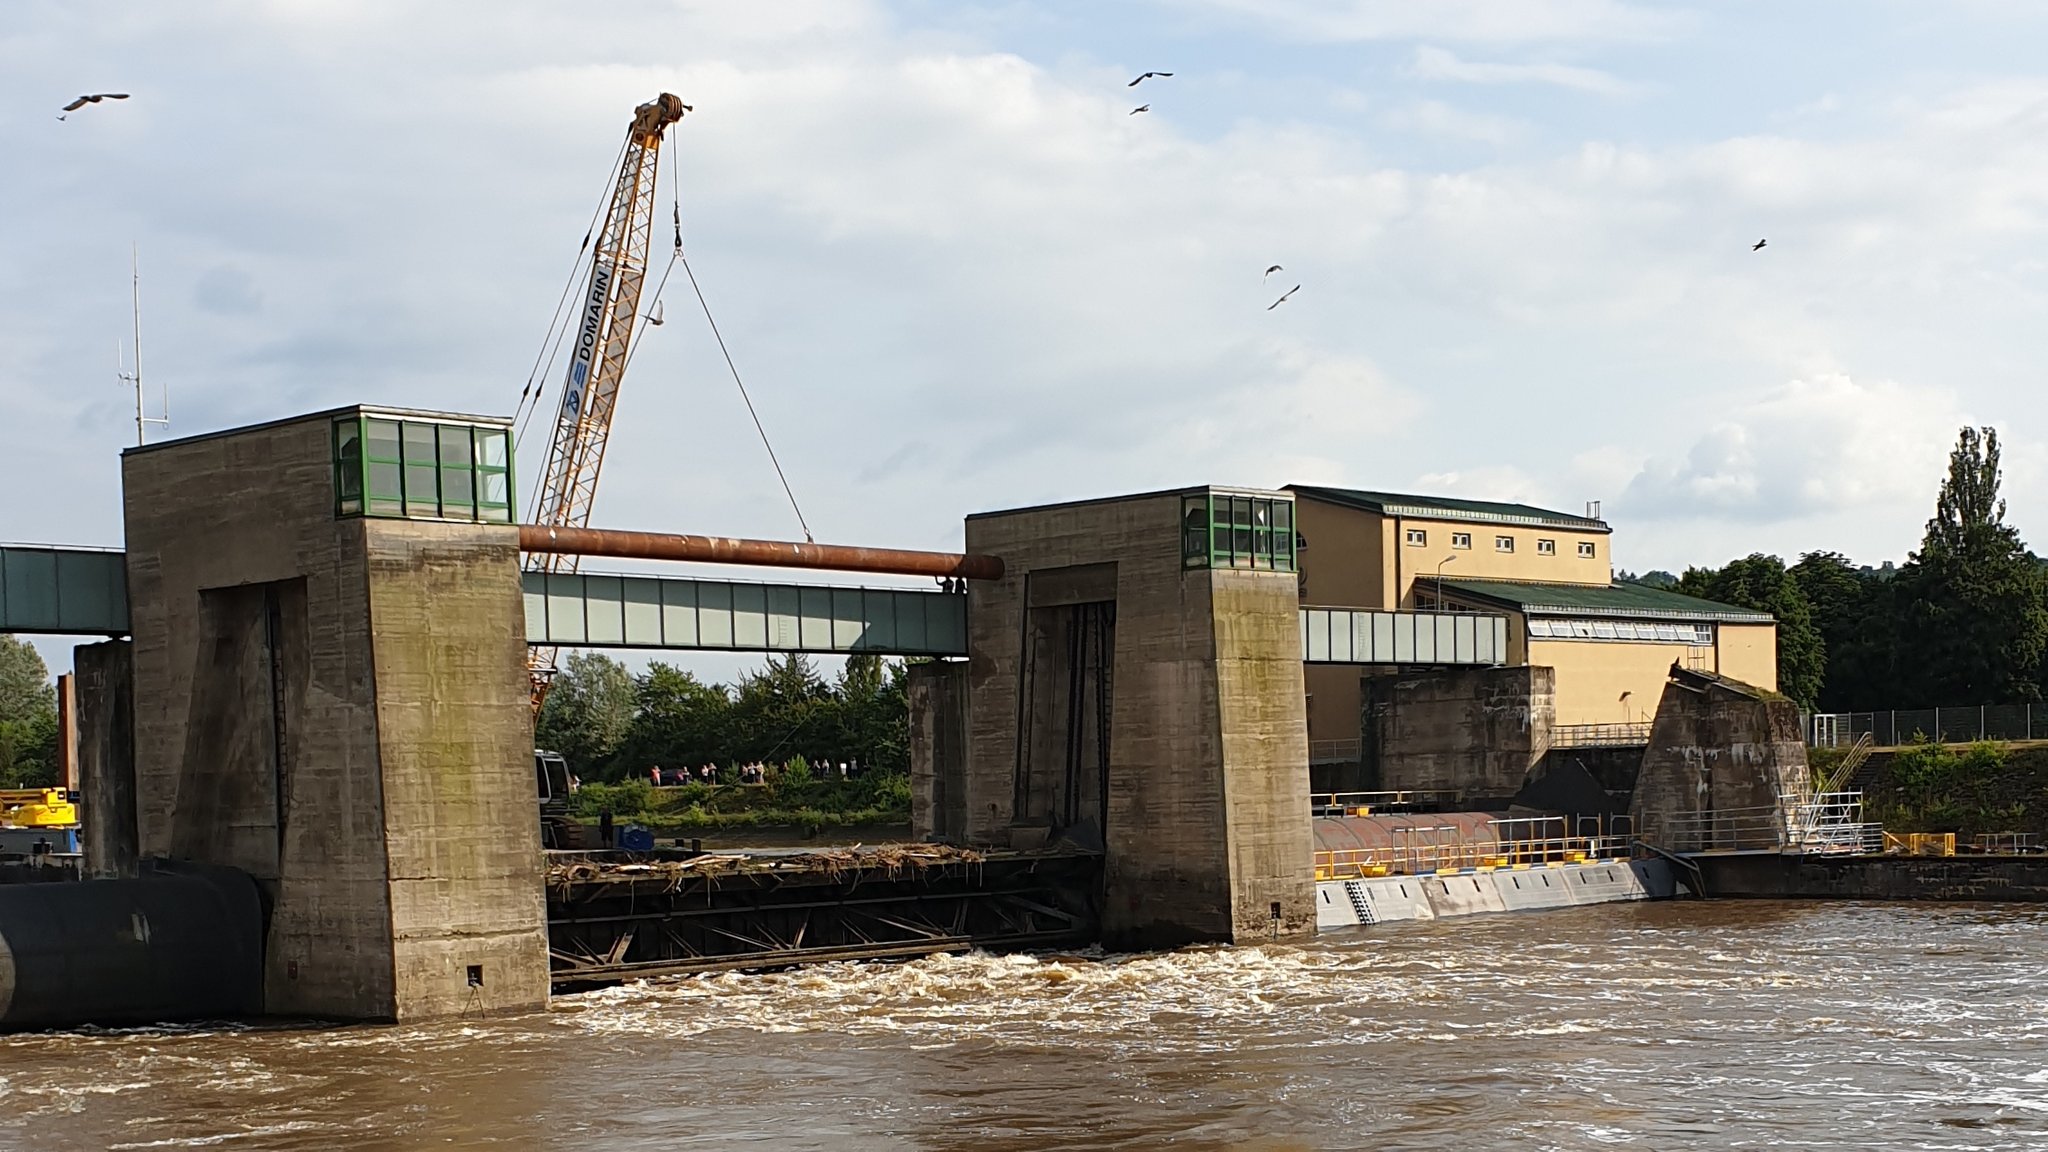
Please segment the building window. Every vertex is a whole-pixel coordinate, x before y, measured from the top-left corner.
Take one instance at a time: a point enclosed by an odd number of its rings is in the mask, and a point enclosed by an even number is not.
[[[335,420],[333,440],[337,514],[508,523],[513,520],[510,455],[506,428],[358,415]]]
[[[1596,548],[1593,542],[1588,541],[1578,543],[1577,548],[1579,558],[1594,558],[1596,554]]]
[[[1472,535],[1468,532],[1454,532],[1451,536],[1451,545],[1453,549],[1470,549],[1472,545]]]
[[[1427,546],[1427,530],[1411,528],[1405,530],[1405,541],[1408,546]]]
[[[1515,549],[1514,537],[1505,535],[1496,535],[1495,540],[1495,548],[1497,552],[1506,553],[1512,553]]]
[[[1183,568],[1235,568],[1296,571],[1298,541],[1292,501],[1221,493],[1199,493],[1183,498]]]
[[[1543,539],[1539,538],[1536,542],[1536,551],[1538,555],[1552,556],[1556,555],[1556,543],[1554,539]]]

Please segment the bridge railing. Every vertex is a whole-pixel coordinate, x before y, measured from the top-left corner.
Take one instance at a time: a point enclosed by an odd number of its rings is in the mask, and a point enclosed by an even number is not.
[[[1643,746],[1649,743],[1652,726],[1650,721],[1638,722],[1571,725],[1553,725],[1550,730],[1550,747],[1559,749],[1605,747],[1624,747]]]

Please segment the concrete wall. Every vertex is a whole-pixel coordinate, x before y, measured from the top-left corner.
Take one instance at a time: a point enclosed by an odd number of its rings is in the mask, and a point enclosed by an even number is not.
[[[1781,695],[1710,673],[1673,669],[1663,693],[1630,809],[1639,836],[1653,843],[1686,849],[1685,834],[1702,820],[1726,821],[1730,834],[1742,837],[1741,847],[1771,847],[1783,842],[1782,823],[1787,810],[1810,792],[1811,784],[1796,704]],[[1748,843],[1759,833],[1753,821],[1739,823],[1733,812],[1763,812],[1765,822],[1774,808],[1779,816],[1776,843]]]
[[[537,1006],[546,998],[530,974],[545,963],[529,721],[519,677],[524,636],[512,528],[379,522],[335,517],[330,416],[324,415],[127,451],[123,461],[136,701],[136,798],[141,852],[243,868],[257,878],[272,903],[265,963],[268,1012],[342,1018],[385,1018]],[[509,938],[531,941],[533,955],[471,996],[464,978],[458,1007],[410,942],[434,937],[472,941],[486,967],[507,965],[499,950]],[[412,548],[432,540],[448,554],[414,569]],[[506,899],[502,887],[531,887],[524,901]],[[446,899],[435,905],[419,892],[438,885]],[[524,800],[511,807],[513,780]]]
[[[1778,686],[1776,624],[1720,624],[1716,630],[1716,671],[1725,676],[1771,691],[1776,691]]]
[[[961,661],[943,661],[909,666],[906,686],[910,729],[910,781],[912,796],[912,838],[920,841],[961,842],[965,836],[966,802],[962,787],[965,778],[968,751],[967,664]]]
[[[377,711],[397,1018],[408,1019],[545,1004],[549,992],[542,871],[516,527],[373,520],[365,522]]]
[[[1006,843],[1015,811],[1020,734],[1028,739],[1037,720],[1024,702],[1023,660],[1027,590],[1035,573],[1114,563],[1115,640],[1105,859],[1104,935],[1114,947],[1144,947],[1208,940],[1295,938],[1313,931],[1314,915],[1295,575],[1275,572],[1218,572],[1182,568],[1179,492],[978,515],[966,521],[967,551],[1002,556],[1008,569],[1004,580],[969,584],[969,762],[961,778],[967,840]]]
[[[1668,670],[1674,661],[1685,664],[1690,650],[1686,645],[1596,641],[1557,641],[1538,639],[1527,642],[1528,662],[1555,669],[1555,724],[1563,725],[1638,723],[1653,717],[1661,697]]]
[[[135,877],[138,858],[136,797],[132,644],[127,640],[75,646],[73,684],[82,829],[83,875],[90,880]]]
[[[1377,717],[1375,751],[1367,751],[1369,772],[1377,777],[1376,787],[1387,790],[1421,789],[1457,791],[1467,805],[1506,801],[1517,793],[1549,743],[1553,712],[1551,668],[1527,666],[1421,672],[1376,678],[1368,683]]]

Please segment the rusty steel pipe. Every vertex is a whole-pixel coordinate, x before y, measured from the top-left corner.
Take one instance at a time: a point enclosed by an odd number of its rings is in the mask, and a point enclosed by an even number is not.
[[[519,525],[521,551],[525,552],[925,576],[996,580],[1004,575],[1004,561],[994,556],[585,528]]]

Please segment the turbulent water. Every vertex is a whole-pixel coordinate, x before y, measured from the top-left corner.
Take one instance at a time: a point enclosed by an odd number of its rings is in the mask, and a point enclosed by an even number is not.
[[[1831,904],[1666,903],[1582,908],[1367,930],[1301,947],[1269,946],[1110,957],[945,957],[901,965],[833,965],[780,974],[708,977],[562,998],[545,1014],[414,1027],[102,1032],[0,1038],[0,1149],[424,1147],[946,1149],[1128,1148],[1389,1149],[2048,1148],[2048,913],[1993,908]]]

